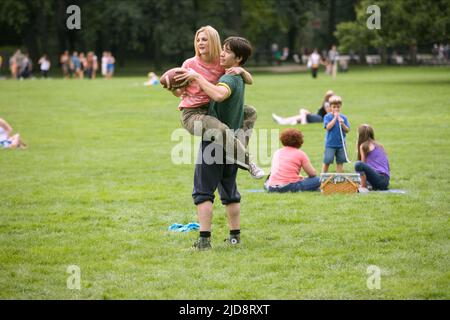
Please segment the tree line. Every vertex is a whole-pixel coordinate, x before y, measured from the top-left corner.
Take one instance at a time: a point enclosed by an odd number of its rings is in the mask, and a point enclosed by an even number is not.
[[[112,51],[122,66],[130,60],[144,58],[149,61],[157,68],[165,64],[178,64],[193,54],[193,37],[199,26],[212,25],[221,33],[222,38],[232,35],[244,36],[252,42],[256,53],[253,61],[264,63],[265,55],[272,43],[278,43],[282,47],[288,47],[291,52],[298,52],[303,48],[328,48],[336,42],[341,50],[364,51],[371,47],[386,49],[392,46],[415,46],[440,38],[448,40],[450,10],[448,0],[382,0],[374,1],[382,10],[382,29],[373,31],[367,29],[365,8],[373,3],[368,0],[1,0],[0,5],[0,46],[22,46],[29,51],[31,57],[36,58],[44,52],[55,58],[65,50],[93,51],[100,53],[105,50]],[[75,4],[81,8],[81,30],[69,30],[66,25],[68,7]]]

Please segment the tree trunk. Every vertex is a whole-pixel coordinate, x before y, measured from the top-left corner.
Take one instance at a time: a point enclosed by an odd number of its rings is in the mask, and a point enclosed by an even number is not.
[[[66,15],[66,11],[65,2],[63,1],[56,1],[56,7],[55,9],[56,13],[55,17],[58,42],[59,53],[58,54],[60,54],[66,50],[69,50],[68,45],[66,30],[66,23],[65,25],[66,19],[65,20]],[[58,56],[58,62],[59,60],[59,55]]]
[[[330,0],[329,14],[328,25],[328,37],[327,42],[328,47],[330,47],[334,44],[336,40],[334,36],[334,32],[336,29],[336,0]]]
[[[298,32],[298,28],[295,26],[291,26],[288,32],[288,47],[291,53],[292,52],[297,52],[297,44]]]
[[[241,0],[233,0],[231,1],[232,13],[229,18],[230,23],[237,35],[241,35],[242,29],[242,5]]]
[[[417,51],[417,46],[415,42],[414,40],[414,42],[410,44],[409,49],[411,61],[412,64],[417,64],[417,57],[416,59]]]

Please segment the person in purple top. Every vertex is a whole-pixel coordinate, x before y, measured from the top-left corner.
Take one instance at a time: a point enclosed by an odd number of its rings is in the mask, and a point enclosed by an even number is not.
[[[372,186],[373,190],[387,190],[389,185],[390,177],[390,171],[389,162],[383,146],[374,139],[374,131],[372,127],[366,124],[363,124],[358,127],[358,160],[355,164],[355,171],[361,174],[361,188],[367,188],[367,182]]]

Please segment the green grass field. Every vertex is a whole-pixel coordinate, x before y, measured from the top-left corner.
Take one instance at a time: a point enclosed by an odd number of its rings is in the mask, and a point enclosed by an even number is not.
[[[222,241],[227,235],[225,211],[218,201],[214,206],[213,230],[213,251],[192,253],[189,248],[197,236],[197,232],[179,234],[167,231],[168,225],[196,221],[196,210],[191,200],[194,165],[173,165],[170,152],[177,142],[170,139],[173,130],[180,127],[176,99],[160,87],[147,88],[142,86],[145,78],[120,78],[110,81],[67,81],[56,79],[45,81],[0,81],[0,117],[7,119],[30,146],[28,150],[0,151],[0,299],[450,299],[449,231],[450,135],[450,68],[356,68],[333,81],[322,73],[315,82],[308,74],[271,75],[254,74],[255,84],[246,88],[246,102],[258,108],[257,129],[280,129],[271,119],[272,111],[284,116],[295,114],[301,105],[316,111],[326,89],[333,89],[345,99],[342,112],[348,116],[352,127],[348,139],[351,159],[355,160],[356,127],[363,122],[375,127],[376,136],[388,152],[392,170],[391,188],[407,190],[407,194],[381,194],[323,196],[319,193],[271,195],[249,191],[262,188],[262,182],[253,180],[242,170],[237,178],[242,198],[242,247],[229,249]],[[324,129],[318,124],[300,127],[305,136],[304,148],[316,169],[320,170],[323,151]],[[69,265],[77,265],[81,270],[81,290],[71,290],[66,285]],[[381,289],[369,290],[367,269],[371,264],[381,268]],[[261,160],[260,164],[268,171],[269,165]],[[352,171],[352,165],[346,164],[345,171]]]

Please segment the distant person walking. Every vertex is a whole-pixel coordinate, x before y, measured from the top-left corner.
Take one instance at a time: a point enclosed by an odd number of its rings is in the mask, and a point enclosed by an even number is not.
[[[22,53],[20,49],[17,49],[13,56],[10,58],[9,63],[11,75],[13,79],[17,79],[20,77],[21,73],[21,68],[23,61],[23,60],[25,57]]]
[[[107,78],[110,79],[112,78],[114,74],[115,64],[115,58],[110,51],[109,53],[108,51],[107,69]]]
[[[107,75],[107,70],[108,58],[108,54],[105,50],[102,55],[101,62],[101,73],[103,77],[106,77]]]
[[[82,52],[80,52],[79,56],[81,68],[81,70],[80,74],[82,79],[84,78],[86,70],[87,70],[88,65],[86,57],[84,53]]]
[[[40,65],[40,69],[42,77],[46,78],[48,77],[48,73],[50,69],[51,65],[51,63],[46,54],[44,54],[37,63]]]
[[[310,55],[307,66],[311,69],[312,75],[313,78],[317,78],[318,70],[322,60],[320,54],[319,54],[317,49],[314,49],[313,53]]]
[[[25,53],[22,58],[19,65],[19,73],[20,79],[26,79],[30,77],[33,69],[33,65],[28,53]]]
[[[331,75],[334,81],[336,79],[338,66],[339,54],[337,50],[335,45],[333,45],[331,49],[328,53],[327,70],[327,72]]]
[[[86,61],[86,65],[85,74],[88,79],[92,79],[94,71],[94,62],[95,64],[94,57],[94,53],[92,52],[88,52],[87,54]]]
[[[92,51],[93,65],[92,74],[91,78],[94,79],[96,78],[96,76],[98,69],[98,59],[97,55],[93,52]]]
[[[66,79],[70,79],[71,59],[69,55],[69,52],[66,50],[60,57],[60,63],[63,75],[63,77]]]
[[[70,69],[72,72],[74,76],[74,78],[83,78],[83,75],[81,61],[77,51],[74,51],[72,54],[70,66],[71,66]]]

